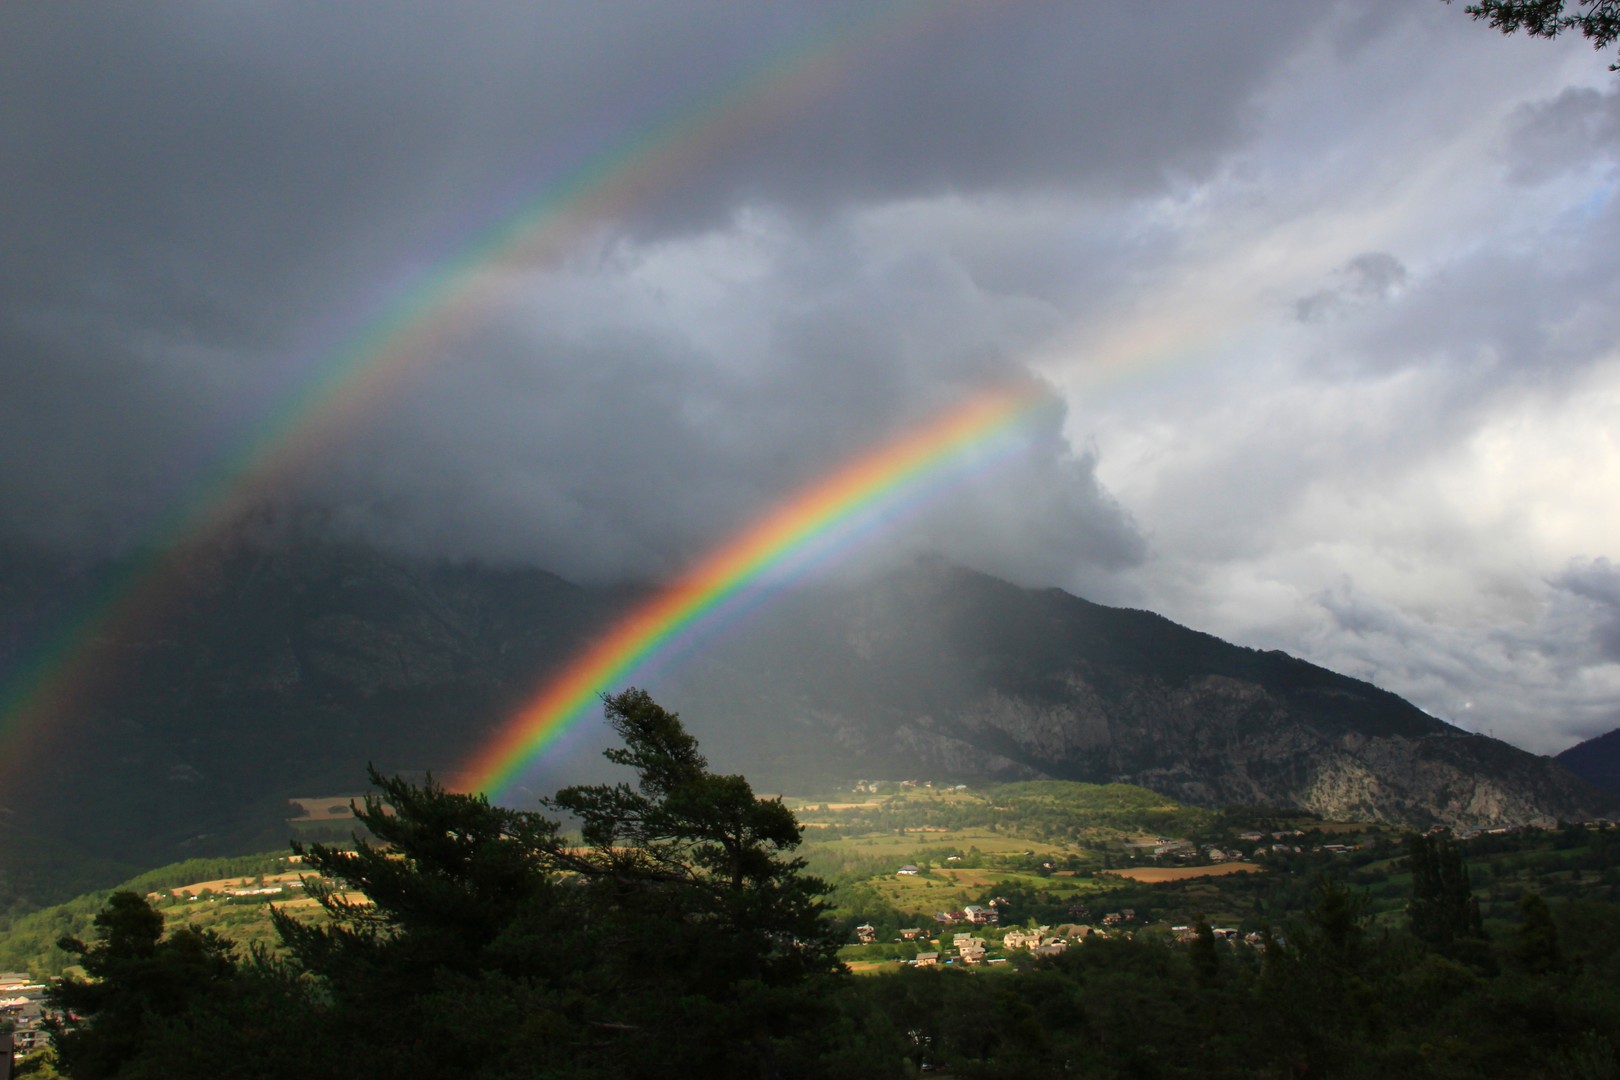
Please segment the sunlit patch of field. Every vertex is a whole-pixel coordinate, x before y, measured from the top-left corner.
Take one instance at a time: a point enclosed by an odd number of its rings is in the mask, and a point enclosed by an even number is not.
[[[994,870],[982,868],[959,869],[955,868],[944,868],[936,871],[936,874],[947,878],[955,885],[971,888],[989,886],[993,881],[1005,879],[1009,875],[1003,874],[998,875]]]
[[[319,908],[319,903],[314,897],[300,897],[292,899],[274,902],[277,909],[293,911],[312,908]]]
[[[868,883],[882,899],[899,911],[924,916],[973,902],[999,882],[1061,895],[1077,895],[1098,890],[1102,887],[1094,878],[1058,878],[1014,871],[1002,871],[986,868],[937,869],[926,875],[875,878]]]
[[[1099,873],[1121,877],[1145,883],[1156,883],[1185,880],[1202,877],[1214,877],[1243,872],[1260,872],[1263,868],[1257,864],[1248,862],[1232,862],[1205,866],[1148,867],[1099,871]]]
[[[958,805],[989,802],[983,794],[969,790],[959,791],[948,788],[899,788],[862,796],[852,795],[846,792],[825,796],[783,796],[782,801],[795,812],[825,808],[829,811],[896,809],[918,806]]]
[[[852,835],[830,840],[817,839],[816,843],[849,855],[866,856],[892,856],[898,859],[896,869],[905,862],[931,859],[930,852],[946,849],[968,850],[976,847],[987,857],[1020,856],[1027,852],[1044,856],[1068,856],[1079,852],[1065,846],[983,829],[968,829],[928,832],[913,830]]]
[[[177,897],[195,896],[205,891],[221,893],[228,889],[240,889],[257,887],[257,879],[253,877],[234,877],[194,883],[170,889],[170,894]],[[296,872],[263,875],[263,885],[268,886],[296,886],[303,875]]]
[[[306,908],[319,908],[319,901],[312,897],[300,897],[285,901],[275,900],[274,904],[277,908],[294,910]],[[371,899],[361,892],[344,892],[337,895],[340,900],[358,906],[367,906],[372,903]]]

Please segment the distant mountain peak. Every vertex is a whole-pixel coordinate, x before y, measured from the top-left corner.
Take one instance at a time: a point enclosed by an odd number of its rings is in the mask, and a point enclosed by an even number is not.
[[[1613,794],[1620,795],[1620,727],[1571,747],[1556,756],[1553,760],[1583,779]]]

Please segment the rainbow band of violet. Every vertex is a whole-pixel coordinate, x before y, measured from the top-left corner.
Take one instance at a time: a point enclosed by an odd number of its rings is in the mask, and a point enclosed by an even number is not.
[[[562,736],[591,712],[601,696],[659,663],[664,653],[717,630],[729,612],[726,604],[759,579],[805,555],[821,541],[868,516],[878,516],[932,479],[964,467],[977,449],[1013,433],[1056,402],[1033,386],[989,391],[852,460],[798,491],[716,548],[683,575],[629,612],[567,663],[497,734],[467,760],[452,787],[497,798]]]

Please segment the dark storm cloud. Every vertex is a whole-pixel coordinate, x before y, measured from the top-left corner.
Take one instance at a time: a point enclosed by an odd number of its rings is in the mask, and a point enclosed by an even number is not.
[[[391,545],[507,559],[539,558],[569,576],[597,579],[673,571],[826,471],[987,387],[1030,381],[1017,363],[997,353],[998,345],[1040,333],[1028,305],[986,293],[951,266],[906,260],[888,266],[835,257],[799,263],[800,248],[764,241],[749,257],[761,263],[759,281],[729,289],[725,330],[670,316],[687,294],[654,265],[627,274],[622,254],[611,274],[579,271],[541,307],[510,313],[468,348],[469,360],[428,373],[357,449],[341,457],[321,497],[346,506],[343,524]],[[1040,581],[1141,560],[1145,548],[1131,521],[1098,484],[1092,457],[1072,454],[1060,435],[1061,409],[1026,434],[1027,451],[978,480],[959,485],[904,528],[894,547],[950,557]],[[674,257],[698,278],[714,266],[699,252]],[[642,253],[649,265],[673,256]]]
[[[1187,181],[1206,173],[1233,142],[1248,132],[1252,96],[1298,40],[1327,14],[1280,6],[1178,5],[1147,14],[1140,9],[1062,5],[1018,8],[970,5],[929,32],[925,48],[893,48],[863,68],[802,121],[773,130],[750,149],[738,175],[769,199],[785,193],[810,202],[988,190],[1091,189],[1138,195],[1170,180]]]
[[[399,4],[381,7],[292,4],[132,6],[8,5],[0,14],[0,137],[10,149],[0,180],[0,309],[5,526],[114,547],[185,495],[188,479],[318,371],[334,327],[438,261],[516,202],[828,28],[872,19],[868,5]],[[1250,94],[1319,16],[1282,4],[1235,10],[1196,4],[1151,16],[1107,9],[966,4],[871,25],[900,31],[828,50],[832,84],[776,108],[766,124],[728,134],[611,224],[631,247],[732,227],[741,206],[766,205],[806,230],[807,262],[840,207],[934,193],[1065,189],[1132,194],[1205,171],[1246,128]],[[717,494],[690,494],[689,512],[713,502],[734,508],[794,477],[793,462],[823,462],[808,446],[848,446],[916,413],[917,403],[964,384],[944,363],[904,356],[909,329],[877,307],[891,300],[919,311],[949,300],[894,275],[860,307],[849,297],[776,307],[764,352],[735,362],[759,371],[720,377],[693,358],[678,329],[596,320],[591,339],[560,346],[491,328],[458,363],[507,371],[493,386],[474,373],[429,404],[404,399],[317,482],[342,516],[401,515],[449,547],[511,549],[494,522],[530,522],[510,532],[553,538],[582,528],[606,566],[653,565],[672,556],[657,534],[694,544],[695,529],[650,524],[676,479],[714,475]],[[572,412],[512,395],[560,390]],[[644,511],[649,524],[623,538],[616,515]],[[1095,478],[1071,460],[1081,504]],[[1006,346],[990,333],[975,344],[981,356]],[[468,503],[480,528],[458,531]]]
[[[1620,569],[1607,558],[1575,560],[1565,572],[1550,581],[1551,585],[1578,603],[1588,629],[1585,639],[1586,649],[1582,650],[1586,657],[1601,662],[1620,663]]]
[[[323,287],[417,250],[393,232],[406,224],[419,245],[452,235],[501,203],[635,137],[821,28],[872,18],[865,6],[545,5],[502,4],[353,6],[275,4],[84,8],[13,4],[5,10],[7,51],[0,101],[9,145],[23,149],[5,182],[8,204],[30,210],[8,218],[7,253],[33,259],[33,281],[60,266],[75,283],[96,266],[104,283],[171,266],[294,290]],[[659,211],[725,220],[740,200],[832,204],[933,191],[1107,184],[1136,192],[1172,172],[1195,173],[1244,129],[1247,97],[1311,20],[1284,5],[1240,10],[1189,5],[1148,26],[1137,13],[948,4],[878,46],[830,49],[835,84],[783,107],[758,129],[736,131],[639,212],[645,227]]]

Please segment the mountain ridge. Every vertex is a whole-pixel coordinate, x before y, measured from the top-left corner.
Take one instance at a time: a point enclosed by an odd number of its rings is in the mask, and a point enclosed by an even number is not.
[[[878,667],[914,683],[947,687],[886,724],[836,705],[837,691],[818,692],[822,726],[851,751],[873,762],[908,756],[946,773],[1007,779],[1040,777],[1140,784],[1196,804],[1274,802],[1332,815],[1428,823],[1499,823],[1595,812],[1604,799],[1545,759],[1445,724],[1387,691],[1281,653],[1247,649],[1150,613],[1105,607],[1055,589],[1025,590],[970,571],[937,568],[889,578],[886,596],[866,587],[855,606],[892,609],[892,625],[882,628],[869,619],[859,633]],[[944,670],[920,657],[965,659],[973,671]],[[836,684],[860,683],[835,657],[824,666],[841,672]],[[900,648],[882,649],[902,635],[911,635]],[[736,665],[728,677],[746,678],[745,665]],[[916,635],[932,635],[920,648]]]
[[[653,689],[684,715],[718,765],[777,788],[887,774],[1134,782],[1195,804],[1262,803],[1390,821],[1483,824],[1587,816],[1607,810],[1607,798],[1547,760],[1443,724],[1390,693],[1285,655],[1238,647],[1150,612],[1111,608],[1053,589],[1026,589],[957,567],[924,563],[855,585],[829,582],[786,590],[737,631],[711,639]],[[542,681],[643,595],[642,590],[578,585],[541,570],[406,560],[360,544],[235,538],[190,552],[185,594],[159,616],[98,644],[109,675],[67,715],[52,717],[27,768],[5,782],[16,825],[125,861],[148,862],[276,847],[285,841],[288,795],[361,788],[367,761],[387,772],[447,774],[533,696]],[[40,581],[59,582],[36,560],[0,562],[0,591],[23,597],[30,626],[43,622]],[[4,626],[8,668],[16,670],[22,628]]]
[[[1610,793],[1620,796],[1620,727],[1575,745],[1555,756],[1554,760],[1578,776]]]

